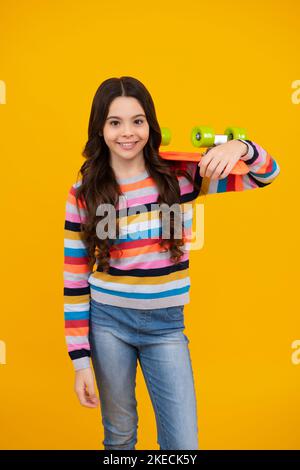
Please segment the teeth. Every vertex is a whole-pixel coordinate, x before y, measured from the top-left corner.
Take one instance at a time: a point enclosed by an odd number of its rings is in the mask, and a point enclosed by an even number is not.
[[[130,148],[134,146],[136,144],[134,143],[129,143],[131,144],[127,143],[126,144],[120,143],[121,146],[125,148]]]

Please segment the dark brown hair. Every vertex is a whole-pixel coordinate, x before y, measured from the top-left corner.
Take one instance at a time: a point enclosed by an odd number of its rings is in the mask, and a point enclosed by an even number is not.
[[[177,175],[183,175],[193,184],[191,175],[173,161],[164,160],[158,153],[162,138],[160,127],[157,120],[154,104],[150,93],[140,81],[132,77],[123,76],[119,78],[110,78],[102,82],[93,99],[88,128],[88,140],[82,153],[86,159],[78,173],[82,175],[82,181],[76,192],[76,204],[80,200],[86,209],[87,215],[85,222],[81,224],[81,231],[88,250],[89,266],[91,271],[97,259],[99,269],[108,272],[109,268],[110,248],[113,242],[109,238],[101,239],[96,235],[96,225],[105,216],[96,216],[96,210],[99,204],[104,203],[115,204],[122,193],[110,163],[109,154],[109,149],[103,137],[103,129],[109,110],[109,106],[114,99],[120,96],[134,97],[138,100],[144,111],[149,125],[149,138],[143,150],[144,154],[145,166],[151,176],[156,183],[159,194],[156,204],[164,203],[170,206],[175,203],[180,203],[180,189]],[[160,238],[159,244],[165,251],[170,250],[172,261],[178,263],[183,253],[180,247],[184,245],[184,240],[174,238],[174,214],[170,210],[170,240]],[[116,234],[119,237],[119,227],[117,223]]]

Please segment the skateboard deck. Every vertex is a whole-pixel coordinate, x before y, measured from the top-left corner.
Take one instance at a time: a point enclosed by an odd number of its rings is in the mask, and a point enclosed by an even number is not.
[[[245,139],[247,138],[245,129],[237,127],[230,127],[225,130],[223,134],[215,134],[214,130],[210,127],[204,126],[197,126],[192,129],[191,138],[193,146],[203,149],[203,151],[207,151],[211,148],[227,141],[235,139]],[[159,155],[166,160],[189,161],[199,162],[203,156],[203,154],[199,152],[165,151],[159,151]],[[230,172],[231,174],[242,175],[246,174],[250,171],[245,161],[239,160]],[[171,138],[171,132],[169,128],[161,128],[162,139],[161,146],[166,146],[170,144]]]

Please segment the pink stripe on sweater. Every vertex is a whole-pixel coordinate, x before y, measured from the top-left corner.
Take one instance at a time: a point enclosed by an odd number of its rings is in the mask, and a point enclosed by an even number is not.
[[[183,186],[181,186],[181,195],[183,195],[189,193],[193,191],[193,185],[190,183],[187,184]]]
[[[89,350],[90,350],[90,345],[87,343],[82,343],[80,344],[69,344],[68,343],[67,348],[69,352],[71,351],[84,349]]]
[[[67,221],[81,223],[81,218],[79,214],[75,214],[67,212],[66,215],[66,219]]]
[[[83,279],[83,280],[78,281],[70,280],[65,280],[64,283],[65,287],[71,288],[75,288],[88,287],[89,285],[87,281]]]
[[[128,203],[127,207],[131,207],[131,206],[144,204],[153,203],[153,204],[157,202],[156,201],[155,198],[158,196],[151,194],[153,195],[149,195],[141,197],[130,199],[129,203]],[[121,200],[121,208],[124,208],[124,200],[125,199]],[[117,209],[118,211],[120,206],[120,204],[119,206],[119,202],[116,207]]]
[[[135,269],[146,269],[159,268],[173,265],[174,263],[169,259],[165,259],[167,260],[160,260],[154,261],[152,260],[148,262],[139,262],[126,265],[126,269],[122,265],[122,269],[126,270]],[[181,261],[186,261],[189,257],[189,253],[185,253],[180,260]],[[120,265],[118,264],[111,264],[111,266],[120,269]]]
[[[141,197],[133,198],[128,201],[128,203],[127,207],[130,207],[138,205],[153,203],[153,204],[157,203],[156,201],[157,195],[151,194],[146,196]],[[189,183],[181,187],[181,195],[183,195],[193,191],[193,187],[191,183]],[[121,208],[122,208],[126,207],[123,199],[122,198],[121,203]],[[118,211],[120,207],[119,202],[116,207]]]

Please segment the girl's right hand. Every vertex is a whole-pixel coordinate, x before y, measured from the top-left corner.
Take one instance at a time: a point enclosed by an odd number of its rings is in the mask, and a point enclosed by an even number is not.
[[[94,378],[92,370],[89,366],[88,368],[82,369],[75,371],[75,382],[74,389],[77,396],[81,404],[81,405],[92,408],[96,408],[99,404],[99,400],[95,393]]]

